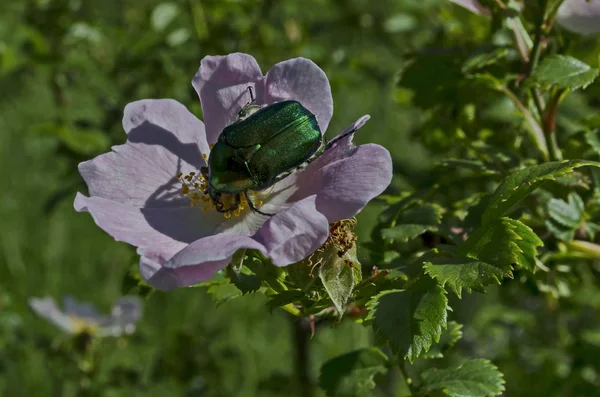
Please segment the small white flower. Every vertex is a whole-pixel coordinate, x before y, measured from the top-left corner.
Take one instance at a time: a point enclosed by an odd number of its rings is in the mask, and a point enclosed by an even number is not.
[[[30,298],[29,303],[30,307],[40,316],[67,333],[76,334],[87,332],[100,336],[119,336],[123,334],[130,334],[134,332],[137,321],[141,318],[142,310],[142,303],[140,299],[134,296],[121,297],[113,307],[110,315],[106,316],[99,314],[95,307],[89,303],[79,303],[69,296],[65,296],[63,303],[63,311],[59,308],[53,298],[49,297],[41,298]]]

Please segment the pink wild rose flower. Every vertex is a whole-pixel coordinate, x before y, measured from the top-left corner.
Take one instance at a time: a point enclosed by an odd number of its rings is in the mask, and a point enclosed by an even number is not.
[[[203,108],[204,122],[200,121],[180,103],[171,99],[148,99],[130,103],[125,107],[123,125],[127,135],[126,143],[79,165],[79,170],[88,186],[90,197],[78,193],[74,203],[75,210],[89,212],[98,226],[115,238],[138,247],[141,275],[150,285],[163,290],[192,285],[212,278],[217,271],[226,267],[237,249],[258,249],[277,266],[285,266],[304,259],[322,245],[328,237],[330,223],[354,216],[372,199],[384,191],[391,181],[392,165],[389,151],[376,144],[352,145],[352,133],[341,139],[314,161],[265,190],[250,193],[261,212],[274,215],[266,216],[242,207],[232,213],[220,213],[213,209],[202,188],[206,183],[200,174],[201,167],[206,167],[211,148],[224,128],[238,119],[238,113],[249,101],[248,87],[252,87],[257,105],[267,105],[286,100],[296,100],[315,115],[321,131],[325,133],[333,112],[331,89],[325,73],[312,61],[300,57],[276,64],[263,76],[256,60],[251,55],[236,53],[226,56],[208,56],[204,58],[192,83],[198,94]],[[362,127],[369,117],[364,115],[340,134]]]

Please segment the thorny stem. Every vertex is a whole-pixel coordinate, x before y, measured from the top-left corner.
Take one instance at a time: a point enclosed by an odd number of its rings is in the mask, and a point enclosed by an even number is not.
[[[544,134],[546,135],[550,145],[549,151],[550,159],[555,160],[562,160],[562,153],[558,144],[556,135],[555,124],[556,113],[558,105],[566,92],[562,92],[556,93],[551,99],[551,101],[547,106],[540,91],[537,87],[533,87],[531,90],[535,105],[542,120]],[[536,33],[530,59],[527,69],[527,75],[530,76],[535,70],[539,63],[543,47],[544,35],[548,34],[554,21],[560,2],[551,9],[549,9],[550,0],[542,0],[542,9],[539,21],[537,25]]]
[[[530,60],[527,71],[528,75],[532,74],[539,62],[543,48],[544,35],[547,35],[550,31],[554,22],[558,8],[562,2],[558,2],[553,8],[549,9],[550,1],[548,0],[541,0],[542,6],[541,14],[537,26]]]
[[[562,153],[558,145],[556,135],[556,116],[558,105],[564,97],[569,91],[568,88],[555,92],[550,101],[544,115],[544,129],[549,138],[550,144],[550,152],[553,159],[558,160],[562,160],[563,158]]]
[[[292,318],[294,329],[293,340],[295,352],[295,373],[297,377],[297,397],[314,397],[314,386],[311,379],[310,346],[311,329],[310,320],[304,316],[299,318]]]
[[[502,86],[498,89],[503,92],[513,103],[520,111],[526,120],[529,126],[528,131],[530,132],[530,136],[535,145],[542,153],[545,162],[549,160],[549,153],[546,138],[542,128],[536,119],[527,108],[509,88]]]

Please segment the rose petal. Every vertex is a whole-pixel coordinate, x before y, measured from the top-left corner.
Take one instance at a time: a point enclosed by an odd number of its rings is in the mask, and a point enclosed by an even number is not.
[[[570,31],[584,35],[588,35],[600,32],[600,1],[596,0],[591,1],[579,0],[565,0],[559,8],[557,15],[557,22],[565,28]]]
[[[167,256],[175,254],[189,243],[214,232],[223,217],[214,212],[204,212],[195,207],[177,208],[152,208],[142,209],[108,200],[100,197],[87,197],[78,193],[74,205],[77,211],[89,211],[97,225],[118,241],[123,241],[136,246],[149,247],[160,247],[160,252]]]
[[[314,194],[317,194],[322,187],[322,173],[321,169],[330,163],[350,156],[356,150],[356,146],[352,144],[351,139],[338,139],[354,132],[363,126],[370,117],[366,114],[344,130],[328,143],[333,145],[323,153],[315,160],[310,163],[305,169],[299,170],[276,184],[270,189],[269,194],[264,200],[264,204],[261,208],[268,213],[277,213],[283,209],[288,208],[295,202]]]
[[[164,267],[167,261],[163,258],[143,250],[138,250],[138,254],[141,254],[139,267],[142,278],[156,289],[168,291],[176,288],[190,286],[205,281],[209,280],[220,270],[224,268],[228,265],[230,258],[224,260],[204,263],[194,266],[182,266],[178,268],[170,268]]]
[[[479,15],[489,15],[490,13],[489,9],[488,9],[481,4],[478,0],[449,0],[452,2],[463,7],[472,12]]]
[[[285,266],[300,261],[312,253],[326,241],[329,233],[329,223],[326,217],[316,210],[315,203],[315,195],[297,202],[289,208],[276,214],[267,221],[253,238],[259,242],[266,248],[267,254],[276,266]]]
[[[324,72],[313,61],[303,58],[295,58],[274,65],[268,72],[265,77],[265,103],[269,104],[286,100],[295,100],[299,102],[315,115],[322,133],[326,131],[333,113],[333,101],[329,82]]]
[[[325,215],[330,223],[355,216],[372,199],[383,192],[391,182],[392,174],[392,163],[390,153],[380,145],[373,144],[363,145],[356,147],[351,143],[352,135],[348,135],[337,142],[332,147],[297,176],[296,184],[298,189],[288,200],[298,200],[304,197],[317,194],[316,203],[317,210]],[[367,120],[363,117],[340,134],[340,136],[349,131],[358,128]]]
[[[323,182],[324,188],[318,193],[316,204],[318,210],[326,216],[332,222],[352,217],[362,210],[368,202],[383,192],[391,182],[392,176],[392,163],[389,151],[379,145],[374,144],[360,145],[352,156],[329,165],[323,169],[324,178]]]
[[[140,273],[145,280],[158,289],[167,290],[179,287],[192,285],[212,278],[217,271],[227,266],[232,256],[238,249],[243,248],[257,249],[266,254],[265,248],[261,244],[246,236],[218,234],[199,239],[185,247],[168,260],[163,256],[155,253],[150,249],[138,249],[138,253],[142,256],[140,263]]]
[[[144,100],[131,103],[126,106],[123,122],[124,127],[128,134],[128,142],[124,145],[113,147],[113,151],[99,156],[92,160],[79,164],[79,170],[86,182],[91,196],[96,196],[140,207],[188,206],[190,202],[178,193],[179,184],[175,177],[178,172],[186,173],[197,170],[206,164],[201,155],[209,152],[205,137],[203,123],[194,116],[182,105],[175,100],[164,100]]]
[[[193,79],[192,83],[200,98],[203,110],[204,120],[206,126],[207,138],[209,144],[215,143],[223,128],[235,121],[241,108],[251,100],[247,90],[249,86],[255,87],[256,83],[262,80],[262,75],[259,65],[253,57],[247,54],[235,53],[225,56],[207,56],[201,62],[200,68]],[[258,99],[261,99],[258,103],[262,102],[262,87],[254,92]]]
[[[260,243],[247,236],[232,235],[226,234],[218,234],[216,235],[208,236],[200,239],[190,244],[172,257],[169,261],[165,263],[165,267],[172,268],[178,268],[182,266],[202,266],[202,263],[229,260],[237,250],[243,248],[256,249],[266,254],[265,247]]]

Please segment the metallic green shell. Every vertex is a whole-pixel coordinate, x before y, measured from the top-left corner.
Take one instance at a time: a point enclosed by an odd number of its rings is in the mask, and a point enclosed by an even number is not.
[[[312,157],[320,147],[322,142],[322,135],[315,116],[297,101],[283,101],[263,108],[249,116],[226,127],[211,152],[209,160],[209,180],[211,188],[219,192],[232,194],[241,193],[247,190],[263,190],[273,185],[280,176],[298,167]]]

